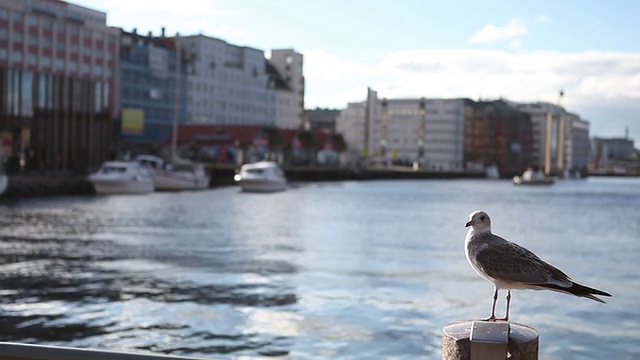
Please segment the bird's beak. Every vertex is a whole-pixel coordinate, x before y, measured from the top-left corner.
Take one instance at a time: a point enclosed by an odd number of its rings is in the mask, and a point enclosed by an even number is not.
[[[471,221],[470,221],[466,223],[465,226],[466,227],[472,226]]]

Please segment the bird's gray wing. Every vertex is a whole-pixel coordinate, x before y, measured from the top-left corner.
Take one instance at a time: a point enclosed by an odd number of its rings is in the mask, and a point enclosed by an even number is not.
[[[572,282],[568,276],[560,270],[542,260],[532,252],[521,246],[498,237],[502,241],[490,242],[480,248],[475,257],[476,262],[486,274],[495,279],[510,281],[528,284],[543,284],[554,283],[565,286],[570,286]]]

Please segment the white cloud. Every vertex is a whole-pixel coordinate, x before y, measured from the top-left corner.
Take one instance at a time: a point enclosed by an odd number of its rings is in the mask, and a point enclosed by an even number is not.
[[[305,56],[305,75],[307,79],[307,107],[329,107],[344,108],[348,102],[365,101],[367,86],[371,86],[381,97],[396,98],[415,98],[419,97],[446,98],[496,99],[502,97],[513,101],[532,102],[543,101],[555,103],[562,88],[565,92],[562,105],[569,111],[574,112],[592,122],[593,134],[602,134],[609,123],[634,125],[640,123],[640,118],[635,114],[640,114],[640,53],[603,52],[509,51],[466,49],[432,49],[404,51],[389,54],[376,64],[359,64],[319,50],[303,52]],[[626,117],[614,119],[616,106],[624,106]],[[640,125],[635,125],[639,133],[636,137],[640,138]]]
[[[519,19],[511,19],[503,28],[492,24],[487,25],[474,34],[471,38],[470,41],[477,44],[486,43],[492,43],[515,38],[527,34],[527,29]]]

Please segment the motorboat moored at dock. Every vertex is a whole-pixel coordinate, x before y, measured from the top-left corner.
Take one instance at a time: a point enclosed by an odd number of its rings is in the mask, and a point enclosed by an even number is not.
[[[186,160],[175,161],[171,163],[165,162],[162,158],[151,155],[137,155],[135,160],[149,167],[153,174],[156,191],[171,191],[194,190],[201,190],[209,187],[210,179],[206,172],[203,164]]]
[[[516,185],[552,185],[556,182],[555,178],[546,175],[540,171],[529,168],[520,176],[513,176],[513,183]]]
[[[88,179],[94,186],[96,193],[101,194],[142,194],[154,191],[154,180],[151,170],[147,167],[136,161],[108,161],[103,163],[99,170],[93,174],[89,175]]]
[[[282,170],[278,164],[272,161],[261,161],[259,162],[246,164],[242,165],[239,173],[234,176],[234,180],[241,188],[245,192],[271,192],[284,191],[287,187],[287,180]]]

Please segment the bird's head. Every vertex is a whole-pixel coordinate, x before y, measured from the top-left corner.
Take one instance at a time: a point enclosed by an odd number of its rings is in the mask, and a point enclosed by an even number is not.
[[[469,221],[465,225],[465,227],[472,227],[474,232],[480,232],[491,231],[491,222],[490,218],[486,212],[478,210],[473,212],[469,215]]]

